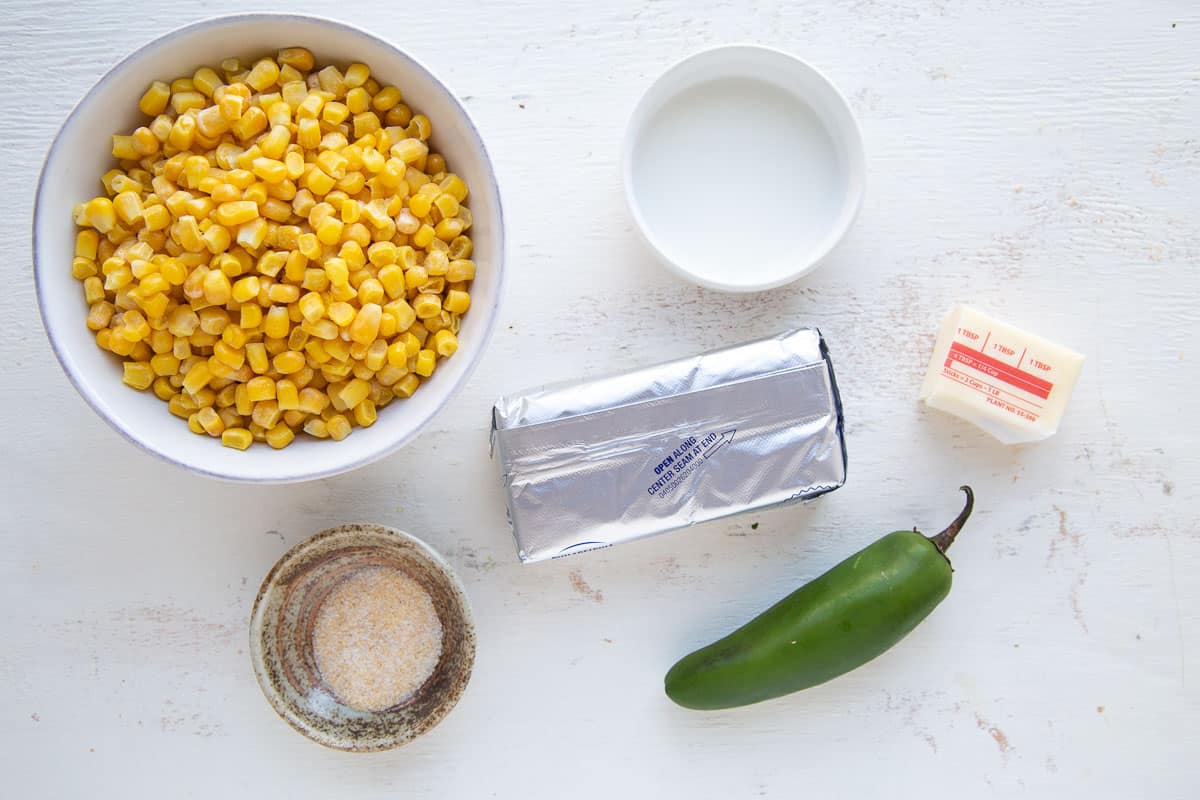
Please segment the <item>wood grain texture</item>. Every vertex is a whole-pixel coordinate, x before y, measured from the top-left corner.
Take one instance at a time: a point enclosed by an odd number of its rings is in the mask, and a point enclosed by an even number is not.
[[[38,321],[31,277],[29,223],[34,183],[51,138],[72,104],[123,54],[172,26],[242,7],[226,0],[194,4],[0,1],[0,100],[9,219],[0,227],[3,509],[0,740],[6,795],[34,797],[692,797],[899,796],[1193,798],[1200,788],[1195,756],[1200,749],[1200,437],[1195,336],[1200,317],[1200,15],[1192,2],[967,1],[459,3],[423,12],[372,0],[336,8],[336,14],[401,44],[442,76],[476,115],[496,161],[510,226],[510,281],[497,337],[468,387],[412,446],[369,469],[299,487],[221,485],[166,468],[123,442],[81,403],[54,361]],[[725,345],[797,324],[818,324],[831,343],[847,410],[850,483],[812,505],[745,516],[566,561],[523,567],[516,563],[485,433],[491,401],[526,384],[600,373]],[[733,40],[773,44],[813,61],[844,89],[863,125],[870,182],[860,220],[823,268],[795,286],[751,297],[718,296],[673,279],[637,240],[623,205],[617,160],[625,120],[644,87],[680,56]],[[291,732],[261,698],[246,657],[246,620],[258,582],[285,548],[323,527],[363,519],[412,530],[449,556],[468,584],[481,636],[476,675],[461,704],[436,731],[405,749],[372,757],[327,752]],[[979,511],[956,547],[957,582],[950,599],[898,648],[848,677],[779,702],[707,716],[675,708],[662,696],[661,675],[678,656],[721,634],[888,529],[948,519],[965,480],[976,486]],[[914,402],[937,323],[948,306],[967,301],[1089,355],[1063,429],[1047,443],[1011,448]],[[715,192],[737,161],[735,141],[727,158],[707,165]],[[301,0],[287,8],[327,14],[330,4]],[[731,197],[729,227],[736,236],[740,211]]]

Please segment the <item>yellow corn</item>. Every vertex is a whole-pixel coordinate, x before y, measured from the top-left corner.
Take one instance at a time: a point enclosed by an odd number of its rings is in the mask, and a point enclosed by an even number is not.
[[[266,372],[270,366],[265,346],[262,342],[254,342],[246,344],[245,348],[247,363],[255,373],[261,374]]]
[[[281,304],[289,304],[297,302],[301,296],[300,288],[293,285],[281,283],[277,283],[270,286],[268,290],[268,298],[272,303]]]
[[[339,328],[332,320],[326,319],[321,319],[311,323],[307,322],[302,323],[301,328],[312,336],[322,340],[334,340],[338,338],[340,334]]]
[[[429,293],[420,293],[413,301],[412,306],[418,319],[428,319],[437,315],[442,309],[441,299],[437,294]]]
[[[354,407],[353,414],[356,422],[363,427],[370,427],[376,420],[377,414],[375,404],[369,399],[363,399],[359,404]]]
[[[106,195],[75,206],[74,219],[81,225],[70,272],[84,284],[88,323],[98,345],[126,359],[131,382],[165,400],[172,414],[188,420],[191,427],[243,448],[256,439],[284,446],[303,425],[315,436],[343,439],[353,424],[370,425],[378,409],[396,397],[409,397],[436,367],[436,359],[455,352],[461,315],[469,306],[467,287],[475,276],[466,185],[428,145],[430,120],[402,103],[399,88],[379,85],[364,64],[317,69],[310,51],[287,48],[249,67],[229,58],[216,70],[202,66],[189,77],[150,85],[138,103],[150,122],[112,139],[112,152],[123,164],[101,176]]]
[[[423,248],[428,247],[430,243],[435,237],[435,231],[433,227],[427,224],[423,224],[411,238],[411,243],[417,247]]]
[[[367,368],[374,372],[378,372],[387,363],[388,353],[388,344],[382,339],[377,339],[369,345],[363,360]]]
[[[275,356],[272,363],[276,371],[283,374],[289,374],[297,372],[305,366],[305,358],[302,353],[292,350],[287,350]]]
[[[290,444],[293,440],[295,435],[293,430],[284,423],[279,423],[266,432],[265,439],[269,446],[275,449],[281,449]]]
[[[245,82],[257,91],[261,92],[274,84],[279,76],[279,68],[275,61],[268,59],[262,59],[256,63],[245,78]]]
[[[273,400],[276,396],[276,386],[275,381],[268,377],[264,376],[257,376],[249,380],[246,384],[247,389],[246,399],[252,403],[256,403],[266,400]]]
[[[254,305],[243,305],[240,310],[239,326],[244,330],[250,331],[258,328],[262,321],[262,310],[260,306]]]
[[[412,396],[420,385],[420,379],[416,373],[408,373],[397,381],[392,388],[393,393],[398,397],[402,397],[407,398]]]
[[[215,409],[210,406],[200,409],[197,413],[197,417],[200,425],[206,433],[212,436],[221,436],[225,430],[225,426],[219,415]]]
[[[358,299],[361,304],[379,304],[383,302],[384,298],[384,289],[380,281],[374,278],[367,278],[360,283],[358,287]]]
[[[258,276],[247,276],[237,281],[232,288],[232,298],[239,303],[245,303],[257,297],[260,291],[260,282]]]
[[[259,216],[257,204],[251,201],[242,200],[222,203],[215,209],[214,216],[216,222],[227,227],[236,227]]]
[[[315,322],[323,317],[326,310],[324,302],[321,297],[317,292],[309,292],[299,299],[299,305],[301,313],[305,320],[310,323]]]
[[[171,353],[167,352],[158,354],[150,359],[150,366],[156,376],[160,376],[167,377],[178,374],[180,362],[180,360]]]
[[[141,97],[138,104],[139,110],[149,116],[156,116],[165,110],[170,97],[170,86],[162,81],[154,81]]]
[[[454,283],[473,280],[475,276],[476,269],[474,261],[464,259],[460,259],[451,261],[447,270],[445,277],[448,282]]]
[[[276,384],[276,398],[278,406],[282,411],[295,410],[299,410],[300,406],[299,399],[299,391],[296,385],[292,380],[286,379],[281,379]]]
[[[327,174],[320,167],[315,167],[309,171],[305,180],[307,188],[316,195],[324,195],[331,191],[334,187],[335,182],[334,178]]]
[[[470,308],[470,296],[466,291],[454,290],[450,290],[446,292],[445,301],[443,305],[446,311],[453,313],[460,314],[464,313]]]
[[[458,347],[457,338],[453,332],[447,329],[443,329],[436,332],[433,337],[433,348],[436,353],[443,357],[450,357],[455,353]]]
[[[422,349],[417,356],[414,372],[423,377],[429,377],[433,373],[436,363],[436,353],[432,350],[426,349]]]
[[[285,125],[274,125],[269,134],[260,140],[259,147],[264,155],[272,159],[278,159],[283,156],[291,139],[291,133]]]
[[[353,319],[348,328],[349,335],[353,341],[366,345],[374,341],[378,334],[382,313],[382,307],[377,303],[372,302],[363,305]]]
[[[336,441],[340,441],[350,434],[351,430],[351,426],[347,418],[339,413],[330,417],[326,422],[327,431],[330,438]]]
[[[300,47],[290,47],[279,50],[277,57],[278,63],[290,66],[301,72],[307,72],[313,69],[314,63],[314,58],[312,53],[307,49]]]
[[[288,171],[284,162],[269,157],[260,157],[253,159],[251,168],[254,174],[271,184],[277,184],[288,178]]]
[[[192,365],[185,375],[182,385],[183,389],[194,396],[206,386],[212,377],[211,373],[207,365],[203,363],[197,363]]]
[[[123,365],[123,382],[128,385],[140,391],[149,388],[154,381],[155,375],[149,363],[126,361]]]
[[[291,326],[289,314],[287,308],[283,306],[273,306],[268,310],[263,323],[263,329],[265,334],[270,337],[283,339],[287,337]]]
[[[303,427],[304,432],[318,439],[328,438],[329,436],[326,422],[322,419],[318,418],[313,418],[306,421]]]
[[[240,450],[245,450],[250,447],[253,441],[250,431],[244,428],[231,427],[225,429],[221,435],[221,439],[222,445],[228,447]]]

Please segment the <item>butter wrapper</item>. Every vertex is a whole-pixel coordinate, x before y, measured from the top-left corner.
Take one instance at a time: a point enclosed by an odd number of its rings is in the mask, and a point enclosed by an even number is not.
[[[492,449],[502,474],[509,520],[521,561],[534,562],[588,551],[749,510],[812,498],[840,487],[845,482],[846,465],[841,404],[828,351],[818,329],[798,329],[757,341],[599,379],[548,386],[501,398],[493,407]]]

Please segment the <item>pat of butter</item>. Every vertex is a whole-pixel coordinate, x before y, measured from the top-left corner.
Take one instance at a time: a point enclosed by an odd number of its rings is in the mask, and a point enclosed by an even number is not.
[[[919,397],[930,407],[945,411],[972,422],[1007,445],[1046,439],[1057,430],[1085,358],[1076,352],[990,317],[972,308],[962,305],[953,307],[942,322]]]

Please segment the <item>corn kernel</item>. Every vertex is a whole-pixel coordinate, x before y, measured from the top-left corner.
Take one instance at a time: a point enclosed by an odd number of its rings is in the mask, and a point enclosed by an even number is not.
[[[251,169],[253,173],[268,183],[276,184],[280,183],[288,177],[288,171],[284,162],[268,157],[253,158]]]
[[[300,47],[288,47],[280,50],[277,57],[278,63],[290,66],[301,72],[308,72],[314,67],[314,58],[312,53],[307,49]]]
[[[401,92],[396,86],[388,86],[383,88],[376,94],[372,100],[372,107],[376,110],[385,112],[399,103],[401,99]]]
[[[377,303],[371,302],[363,305],[353,319],[348,328],[349,335],[353,341],[363,344],[368,345],[377,338],[382,312],[381,306]]]
[[[270,366],[265,346],[262,342],[254,342],[246,344],[245,348],[247,363],[251,368],[253,372],[260,374],[267,372]]]
[[[311,388],[305,388],[300,390],[298,398],[298,410],[311,414],[320,414],[328,406],[330,401],[328,396],[323,392],[317,389]]]
[[[453,332],[448,329],[443,329],[436,332],[433,337],[433,348],[436,353],[443,357],[450,357],[455,353],[458,347],[457,338]]]
[[[351,426],[346,417],[340,414],[332,415],[326,422],[326,425],[329,437],[339,442],[351,433]]]
[[[289,304],[297,302],[301,296],[300,288],[293,285],[281,283],[276,283],[269,287],[267,295],[269,299],[272,303],[283,304]]]
[[[300,310],[306,322],[314,322],[322,318],[325,313],[325,305],[320,295],[316,292],[309,292],[299,299]]]
[[[413,245],[423,248],[428,247],[430,243],[435,237],[435,231],[433,227],[427,224],[423,224],[413,236],[411,240]]]
[[[194,396],[206,387],[212,375],[207,365],[203,363],[196,363],[187,371],[182,384],[182,388],[190,394]]]
[[[132,342],[138,342],[144,339],[150,335],[150,328],[144,316],[138,310],[129,310],[122,315],[123,325],[122,336]]]
[[[293,410],[299,410],[299,391],[296,385],[292,380],[286,379],[281,379],[276,384],[276,397],[279,408],[284,411]]]
[[[463,259],[460,259],[451,261],[447,270],[445,277],[448,282],[454,283],[473,280],[475,276],[476,269],[474,261]]]
[[[149,116],[156,116],[165,110],[170,97],[170,86],[163,81],[154,81],[147,89],[140,99],[138,105],[140,111]]]
[[[376,421],[377,415],[375,404],[369,399],[363,399],[359,404],[354,407],[353,414],[356,422],[363,427],[369,427]]]
[[[173,91],[170,98],[170,105],[172,109],[177,115],[181,115],[185,112],[192,109],[201,109],[205,107],[207,103],[204,95],[198,91],[190,90],[185,91]]]
[[[282,410],[280,409],[276,400],[272,398],[256,402],[251,415],[253,422],[262,427],[268,429],[276,425],[282,414]]]
[[[272,363],[276,371],[283,374],[289,374],[297,372],[304,367],[306,362],[303,354],[293,350],[287,350],[275,356]]]
[[[279,76],[279,68],[275,61],[268,59],[262,59],[256,63],[245,78],[245,82],[257,91],[261,92],[274,85]]]
[[[84,207],[84,218],[86,223],[101,233],[108,233],[116,226],[116,213],[112,202],[107,198],[97,197],[88,202]]]
[[[123,365],[123,382],[135,389],[142,391],[150,387],[154,381],[155,375],[148,362],[134,362],[126,361]]]
[[[263,324],[264,333],[269,337],[282,339],[287,337],[291,326],[290,318],[286,307],[277,305],[271,307],[266,314]]]
[[[420,293],[413,301],[412,306],[418,319],[428,319],[437,315],[442,309],[441,299],[437,294],[427,293]]]
[[[417,356],[414,372],[423,377],[429,377],[433,373],[436,363],[436,353],[432,350],[426,349],[422,349]]]
[[[460,314],[464,313],[470,308],[470,297],[467,292],[458,290],[448,290],[446,294],[444,305],[445,310],[453,313]]]
[[[305,421],[303,428],[304,432],[319,439],[328,438],[329,435],[325,421],[319,418],[315,418]]]
[[[334,188],[335,180],[319,167],[314,167],[307,175],[305,179],[307,188],[316,195],[325,195]]]
[[[251,434],[246,428],[233,427],[228,427],[221,433],[221,442],[223,446],[245,451],[254,442]]]
[[[249,331],[257,329],[262,321],[262,310],[260,306],[256,305],[243,305],[240,310],[239,325],[243,330]]]
[[[264,376],[258,376],[250,379],[246,384],[247,388],[247,398],[250,402],[255,403],[262,401],[275,399],[276,395],[276,386],[275,381],[268,377]]]
[[[392,390],[397,397],[409,398],[419,388],[420,380],[416,373],[409,372],[393,385]]]
[[[267,431],[266,436],[266,441],[268,445],[275,449],[281,449],[289,445],[293,440],[295,435],[293,430],[285,424],[279,423]]]
[[[419,193],[410,197],[408,201],[408,207],[413,216],[419,219],[427,216],[432,208],[432,198],[428,195]]]
[[[160,376],[167,377],[178,374],[179,370],[180,360],[172,354],[168,352],[158,354],[150,359],[150,366],[156,376]]]
[[[388,343],[382,339],[376,339],[368,348],[365,356],[363,360],[368,369],[374,372],[378,372],[388,361]]]
[[[240,200],[220,204],[214,213],[215,220],[218,224],[228,227],[236,227],[259,216],[257,204],[252,201]]]
[[[322,340],[330,341],[338,338],[340,334],[339,328],[332,320],[326,319],[321,319],[311,323],[307,322],[302,323],[301,328],[312,336]]]
[[[223,434],[226,427],[215,409],[210,406],[200,409],[197,413],[197,418],[201,426],[205,432],[212,436],[219,436]]]
[[[245,303],[257,297],[260,291],[260,281],[258,277],[252,275],[240,279],[232,286],[232,298],[239,303]]]

